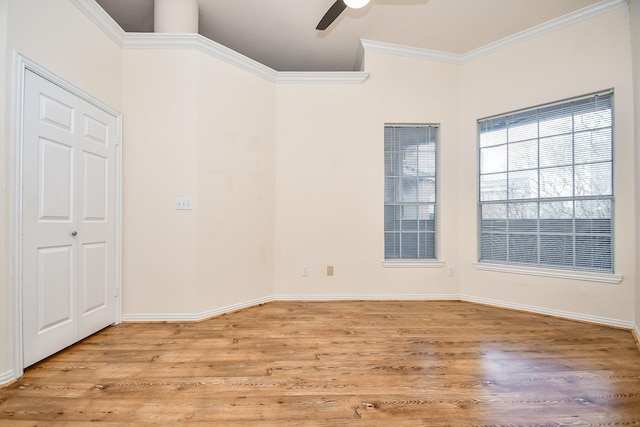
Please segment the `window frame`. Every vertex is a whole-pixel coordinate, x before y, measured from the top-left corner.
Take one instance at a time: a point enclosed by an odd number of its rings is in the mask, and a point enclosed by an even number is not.
[[[615,275],[615,129],[615,98],[613,88],[584,95],[478,119],[476,124],[477,154],[477,244],[478,262],[474,264],[475,269],[535,275],[612,283],[620,283],[622,276]],[[510,205],[530,202],[537,205],[537,213],[536,220],[538,224],[536,234],[538,252],[541,248],[541,236],[560,236],[564,234],[541,233],[540,204],[548,202],[570,200],[572,204],[581,200],[580,195],[576,195],[573,188],[570,197],[542,197],[539,183],[536,197],[518,199],[510,197],[507,177],[507,193],[501,198],[495,200],[483,199],[482,177],[492,173],[482,171],[482,150],[494,145],[482,146],[481,137],[483,133],[482,125],[492,120],[508,120],[512,117],[539,114],[555,107],[580,105],[580,101],[586,101],[594,99],[599,96],[610,97],[611,120],[610,127],[610,160],[603,162],[581,162],[576,160],[574,143],[580,131],[575,129],[575,124],[571,129],[571,181],[575,188],[576,173],[574,168],[583,164],[610,164],[610,176],[611,194],[592,196],[590,200],[608,200],[610,204],[610,243],[610,268],[604,269],[595,268],[593,264],[587,267],[580,267],[575,260],[578,255],[575,251],[572,255],[574,262],[570,265],[543,263],[539,252],[535,263],[510,260],[508,256],[504,260],[483,258],[483,207],[493,203],[502,204],[508,209]],[[574,206],[571,218],[572,226],[571,238],[577,239],[580,235],[576,227],[577,214]],[[502,173],[509,174],[520,169],[511,169],[508,156],[506,162],[496,174]],[[541,161],[538,156],[535,168],[527,168],[536,172],[538,178],[541,172],[551,167],[541,165]],[[538,132],[535,136],[537,155],[540,155],[540,142],[544,137]],[[504,146],[532,140],[526,138],[512,141],[506,139]],[[541,120],[538,115],[535,121],[539,130]],[[505,239],[509,239],[509,231],[505,231]],[[568,117],[564,113],[559,118]],[[573,109],[570,117],[574,118]],[[508,215],[505,220],[508,224]]]
[[[416,206],[420,205],[425,206],[433,205],[433,212],[434,222],[432,231],[434,242],[433,246],[434,258],[386,258],[386,234],[391,231],[386,230],[386,214],[383,214],[383,259],[382,263],[383,267],[398,268],[420,268],[443,267],[445,263],[439,260],[440,246],[440,222],[439,218],[440,184],[440,161],[441,125],[438,123],[428,123],[384,123],[384,127],[385,135],[388,128],[414,127],[435,128],[434,148],[435,164],[434,162],[435,171],[434,175],[435,183],[434,187],[435,195],[433,202],[416,202]],[[386,134],[383,138],[384,170],[384,189],[383,206],[385,209],[390,205],[402,204],[402,202],[387,202],[387,180],[389,177],[386,170],[387,164]]]

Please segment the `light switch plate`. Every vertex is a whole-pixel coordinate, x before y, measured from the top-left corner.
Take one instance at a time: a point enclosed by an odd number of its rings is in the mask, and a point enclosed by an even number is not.
[[[193,206],[192,199],[190,198],[177,198],[176,201],[176,210],[192,210]]]

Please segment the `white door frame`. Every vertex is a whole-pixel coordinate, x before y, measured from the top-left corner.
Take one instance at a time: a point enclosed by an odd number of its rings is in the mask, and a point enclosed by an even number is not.
[[[13,106],[14,125],[12,150],[14,156],[11,168],[12,178],[12,223],[11,230],[12,252],[11,276],[13,284],[12,313],[13,326],[12,330],[13,338],[13,363],[15,380],[24,374],[23,350],[22,303],[22,234],[23,230],[22,217],[22,185],[23,163],[23,116],[25,72],[29,70],[87,102],[117,118],[116,119],[116,190],[116,263],[115,279],[116,283],[116,324],[121,323],[121,296],[122,226],[122,176],[121,172],[122,158],[121,139],[122,125],[122,114],[116,110],[81,89],[49,71],[45,68],[21,54],[16,52],[14,59],[14,72],[12,102]]]

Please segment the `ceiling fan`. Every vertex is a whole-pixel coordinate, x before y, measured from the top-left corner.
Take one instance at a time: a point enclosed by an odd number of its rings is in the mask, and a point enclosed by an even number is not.
[[[347,7],[351,8],[356,9],[366,6],[371,0],[336,0],[334,4],[327,11],[318,24],[316,28],[318,30],[324,30],[330,26],[333,22]]]

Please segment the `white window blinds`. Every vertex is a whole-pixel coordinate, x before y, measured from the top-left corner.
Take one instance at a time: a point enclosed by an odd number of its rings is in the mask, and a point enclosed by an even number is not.
[[[519,264],[613,272],[613,93],[605,92],[598,94],[479,121],[479,175],[480,261]]]
[[[439,131],[438,125],[386,125],[384,136],[385,170],[384,217],[385,259],[436,259],[436,254],[436,171],[436,153]]]

